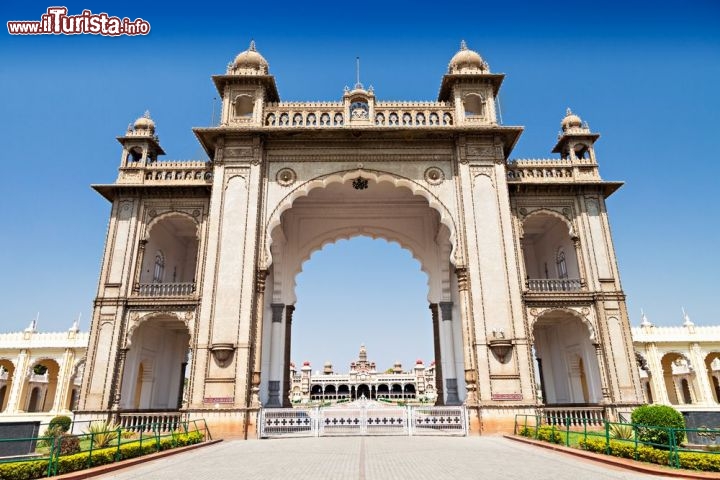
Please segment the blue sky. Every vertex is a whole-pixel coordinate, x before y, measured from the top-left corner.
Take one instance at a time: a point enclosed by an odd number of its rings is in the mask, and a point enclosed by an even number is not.
[[[66,330],[81,311],[86,330],[96,288],[110,205],[88,186],[114,181],[121,151],[115,137],[148,108],[155,120],[167,160],[205,158],[190,128],[210,124],[215,93],[210,76],[224,72],[226,64],[254,38],[275,77],[284,100],[339,100],[344,86],[354,82],[354,57],[362,58],[362,82],[373,85],[380,100],[434,100],[448,62],[463,38],[488,61],[492,71],[507,74],[500,96],[504,125],[524,125],[525,131],[511,158],[548,157],[568,105],[602,135],[596,150],[603,178],[627,182],[608,202],[611,225],[632,323],[638,325],[640,307],[656,325],[680,325],[682,305],[698,325],[720,323],[713,301],[720,293],[717,278],[720,267],[717,185],[720,112],[720,4],[714,1],[670,2],[514,2],[505,8],[496,2],[291,2],[219,4],[174,4],[172,12],[152,2],[64,3],[72,15],[85,9],[150,21],[152,32],[146,37],[105,38],[88,35],[22,37],[0,33],[0,126],[4,175],[1,185],[3,223],[0,236],[0,331],[18,331],[40,312],[40,330]],[[361,239],[329,246],[314,255],[298,278],[298,307],[294,324],[293,358],[318,364],[330,359],[341,368],[354,357],[362,340],[381,367],[397,359],[407,365],[417,358],[430,359],[432,345],[424,275],[408,253],[387,242]],[[38,20],[50,4],[10,0],[0,6],[3,20]],[[322,278],[334,278],[332,285],[322,285]],[[357,290],[370,284],[378,290]]]

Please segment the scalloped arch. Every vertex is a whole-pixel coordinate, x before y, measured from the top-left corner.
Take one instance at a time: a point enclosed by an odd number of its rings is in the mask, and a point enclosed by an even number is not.
[[[200,236],[200,223],[191,215],[185,212],[177,211],[171,211],[169,212],[165,212],[152,218],[152,220],[147,224],[144,235],[144,240],[149,240],[151,231],[159,222],[171,217],[176,216],[183,217],[190,220],[195,226],[196,232],[196,236],[199,240]]]
[[[595,328],[591,320],[581,313],[569,308],[549,308],[542,312],[530,323],[529,328],[532,333],[538,321],[543,317],[551,313],[562,312],[567,313],[577,318],[585,325],[588,330],[590,341],[594,343],[596,340]],[[534,332],[532,336],[534,337]]]
[[[430,278],[431,274],[427,264],[429,262],[419,253],[422,249],[410,237],[404,236],[398,232],[387,229],[375,227],[364,227],[360,229],[347,227],[326,232],[312,239],[308,247],[304,248],[300,256],[300,260],[297,265],[293,265],[294,270],[290,276],[291,280],[290,288],[294,295],[297,277],[303,270],[303,266],[312,256],[316,252],[321,250],[327,245],[334,244],[341,240],[350,240],[359,236],[366,236],[376,240],[380,239],[385,240],[389,243],[395,243],[401,248],[410,252],[412,258],[418,262],[421,270],[427,276],[428,293],[430,290]]]
[[[263,269],[268,268],[272,263],[272,257],[271,246],[273,242],[272,235],[273,230],[281,224],[281,214],[291,208],[296,199],[306,196],[313,190],[326,187],[334,183],[344,184],[351,181],[359,175],[364,175],[378,183],[387,182],[397,187],[407,188],[412,194],[421,196],[427,200],[429,206],[438,212],[441,223],[447,227],[450,232],[450,242],[452,247],[450,257],[450,261],[456,266],[459,253],[456,242],[457,238],[455,221],[448,208],[431,192],[423,186],[412,180],[393,173],[377,170],[359,168],[338,171],[316,177],[300,184],[281,199],[268,218],[265,228],[265,243],[263,263]]]
[[[695,367],[692,362],[687,353],[680,351],[676,349],[672,349],[663,352],[660,358],[660,364],[664,371],[665,366],[663,365],[665,357],[669,355],[676,355],[682,358],[687,362],[691,372],[695,372]]]
[[[534,216],[538,215],[543,214],[557,218],[565,224],[568,230],[568,233],[571,238],[577,237],[573,223],[566,217],[560,213],[556,211],[549,209],[545,208],[541,208],[528,213],[522,221],[523,227],[527,220]]]
[[[183,319],[174,312],[153,312],[145,315],[132,322],[127,331],[125,337],[125,343],[124,348],[130,348],[132,345],[132,340],[134,332],[143,324],[149,320],[160,317],[169,317],[183,324],[187,330],[190,337],[189,344],[192,345],[193,337],[193,332],[190,326],[190,322],[186,319]]]

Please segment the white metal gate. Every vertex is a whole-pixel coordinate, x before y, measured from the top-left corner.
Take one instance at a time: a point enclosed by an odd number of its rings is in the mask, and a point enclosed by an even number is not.
[[[427,406],[387,406],[378,402],[358,401],[346,405],[318,408],[285,408],[261,409],[259,416],[259,438],[373,435],[454,435],[465,436],[467,432],[467,414],[464,406],[443,407]]]

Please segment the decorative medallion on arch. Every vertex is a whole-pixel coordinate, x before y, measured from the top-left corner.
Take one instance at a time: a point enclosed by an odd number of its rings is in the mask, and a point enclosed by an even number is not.
[[[424,176],[425,180],[431,185],[438,185],[442,183],[445,179],[445,175],[442,169],[438,167],[430,167],[425,171]]]
[[[296,181],[297,177],[296,173],[293,169],[289,168],[282,168],[277,172],[276,177],[276,181],[281,185],[285,187],[292,185]]]

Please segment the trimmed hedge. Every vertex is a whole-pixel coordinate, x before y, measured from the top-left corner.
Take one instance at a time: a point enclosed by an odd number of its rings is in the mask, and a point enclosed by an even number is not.
[[[671,458],[674,454],[666,450],[661,450],[645,445],[638,445],[637,450],[637,457],[635,454],[634,442],[623,442],[611,440],[608,449],[608,445],[604,440],[598,439],[589,439],[580,441],[580,447],[585,450],[605,454],[609,449],[609,454],[614,456],[642,461],[666,466],[671,464]],[[684,469],[702,471],[720,472],[720,454],[701,453],[689,452],[677,452],[677,462],[679,467]]]
[[[175,435],[171,438],[162,438],[159,443],[153,438],[145,439],[141,446],[139,441],[122,444],[118,450],[117,446],[100,449],[92,451],[92,455],[87,451],[75,454],[60,456],[57,462],[57,474],[69,473],[94,466],[104,465],[120,460],[129,459],[156,452],[199,443],[205,439],[201,432],[195,431]],[[31,461],[0,464],[0,480],[30,480],[47,476],[48,466],[48,460]]]
[[[650,443],[660,446],[671,446],[671,442],[669,429],[680,429],[675,434],[675,439],[673,445],[680,445],[685,438],[685,421],[683,416],[680,412],[669,406],[661,405],[644,405],[637,408],[632,412],[631,419],[632,423],[636,424],[638,439],[643,442]]]
[[[523,427],[518,433],[519,435],[530,438],[534,438],[551,443],[560,444],[564,443],[563,437],[558,429],[554,429],[550,426],[544,425],[536,429],[533,427]]]

